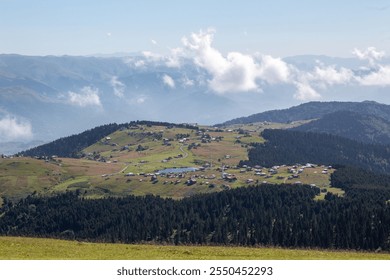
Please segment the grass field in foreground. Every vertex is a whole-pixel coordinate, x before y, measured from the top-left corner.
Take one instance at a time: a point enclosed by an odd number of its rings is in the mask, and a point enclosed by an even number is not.
[[[136,260],[229,260],[254,260],[258,259],[279,260],[378,260],[390,260],[390,253],[374,253],[346,251],[311,250],[268,248],[231,247],[199,246],[173,246],[151,245],[112,244],[100,243],[91,243],[50,239],[15,237],[0,237],[0,259],[5,260],[17,259],[30,260],[40,259],[47,260],[59,259],[90,260],[119,260],[123,259]]]

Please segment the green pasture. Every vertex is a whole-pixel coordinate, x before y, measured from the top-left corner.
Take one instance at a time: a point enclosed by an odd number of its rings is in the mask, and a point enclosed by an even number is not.
[[[156,245],[115,244],[99,243],[92,243],[51,239],[16,237],[0,237],[0,259],[5,260],[52,260],[56,259],[73,260],[266,260],[379,260],[390,260],[390,253],[359,252],[353,251],[342,251],[320,250],[268,248],[238,247],[214,246],[178,246]]]

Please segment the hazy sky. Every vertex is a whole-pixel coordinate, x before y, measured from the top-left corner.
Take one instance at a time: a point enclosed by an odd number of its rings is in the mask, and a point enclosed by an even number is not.
[[[198,0],[194,1],[128,0],[69,0],[65,1],[45,0],[0,0],[0,53],[13,53],[33,55],[82,55],[104,53],[150,51],[162,53],[167,52],[172,48],[179,46],[182,37],[211,27],[217,31],[213,44],[222,52],[237,51],[248,53],[260,52],[280,57],[303,54],[322,54],[345,57],[350,56],[354,48],[364,49],[373,46],[390,54],[390,1],[377,0],[309,1],[292,1],[274,0],[270,1],[252,0],[226,1]]]

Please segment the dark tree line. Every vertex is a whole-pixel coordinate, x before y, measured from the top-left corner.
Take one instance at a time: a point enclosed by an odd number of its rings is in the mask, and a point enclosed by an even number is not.
[[[54,155],[62,157],[78,157],[80,151],[89,146],[97,142],[104,137],[114,132],[119,129],[119,125],[115,123],[112,124],[102,125],[86,131],[79,134],[61,138],[52,142],[36,147],[20,153],[19,154],[24,156],[28,156],[32,157],[37,156],[41,157],[46,156],[50,156]]]
[[[371,197],[371,200],[386,201],[390,205],[390,175],[384,174],[380,174],[368,171],[364,169],[348,166],[337,166],[337,171],[331,174],[331,185],[336,187],[341,188],[346,191],[345,196],[352,199],[355,199]]]
[[[6,199],[0,215],[0,235],[10,235],[63,238],[103,242],[123,242],[127,243],[146,242],[177,244],[220,244],[225,245],[268,246],[376,250],[390,250],[390,204],[381,195],[377,196],[373,190],[353,192],[343,198],[328,194],[323,202],[313,200],[314,196],[320,192],[318,188],[307,186],[277,185],[263,185],[251,187],[234,189],[217,193],[200,195],[178,201],[151,196],[139,197],[110,198],[94,200],[81,198],[77,193],[66,193],[51,197],[30,196],[14,205]]]
[[[245,164],[253,166],[255,165],[270,166],[286,164],[291,165],[298,163],[315,163],[329,165],[339,164],[360,167],[370,171],[386,173],[390,173],[390,146],[386,146],[370,144],[364,144],[359,142],[333,135],[308,132],[281,130],[263,130],[262,135],[266,141],[265,143],[257,143],[253,144],[248,153],[249,160],[240,162],[241,165]]]

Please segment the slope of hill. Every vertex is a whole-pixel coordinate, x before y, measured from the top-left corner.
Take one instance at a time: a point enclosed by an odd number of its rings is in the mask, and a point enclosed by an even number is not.
[[[197,127],[186,124],[173,124],[164,122],[142,121],[135,121],[130,123],[118,124],[115,123],[99,126],[81,133],[58,139],[49,143],[41,145],[19,153],[18,155],[28,156],[30,157],[34,156],[41,157],[54,156],[77,158],[81,156],[82,150],[96,143],[103,138],[120,129],[123,129],[133,125],[150,125],[148,126],[156,125],[178,127],[183,127],[191,129],[197,129]]]
[[[366,143],[384,144],[385,145],[390,144],[390,121],[374,115],[369,115],[351,111],[340,111],[328,114],[317,120],[292,128],[291,130],[310,132],[326,133],[339,136]]]
[[[253,148],[249,150],[249,160],[241,162],[241,165],[248,164],[252,166],[257,165],[269,166],[300,163],[316,163],[328,165],[335,164],[351,165],[367,169],[367,170],[385,173],[390,173],[390,147],[380,145],[366,144],[337,136],[326,134],[308,132],[281,130],[264,130],[261,135],[266,141],[265,143],[255,144]]]
[[[231,120],[224,123],[218,126],[226,125],[254,123],[257,122],[272,122],[287,123],[300,120],[304,120],[317,119],[322,117],[325,115],[339,111],[349,111],[372,115],[382,118],[390,122],[390,105],[386,105],[371,101],[365,101],[363,102],[310,102],[306,103],[286,109],[280,110],[273,110]]]
[[[82,133],[58,139],[52,142],[35,147],[28,150],[20,153],[20,155],[41,157],[46,156],[52,156],[54,155],[62,157],[77,157],[79,152],[83,149],[95,143],[105,136],[110,134],[115,131],[119,129],[119,125],[114,123],[93,128]]]

